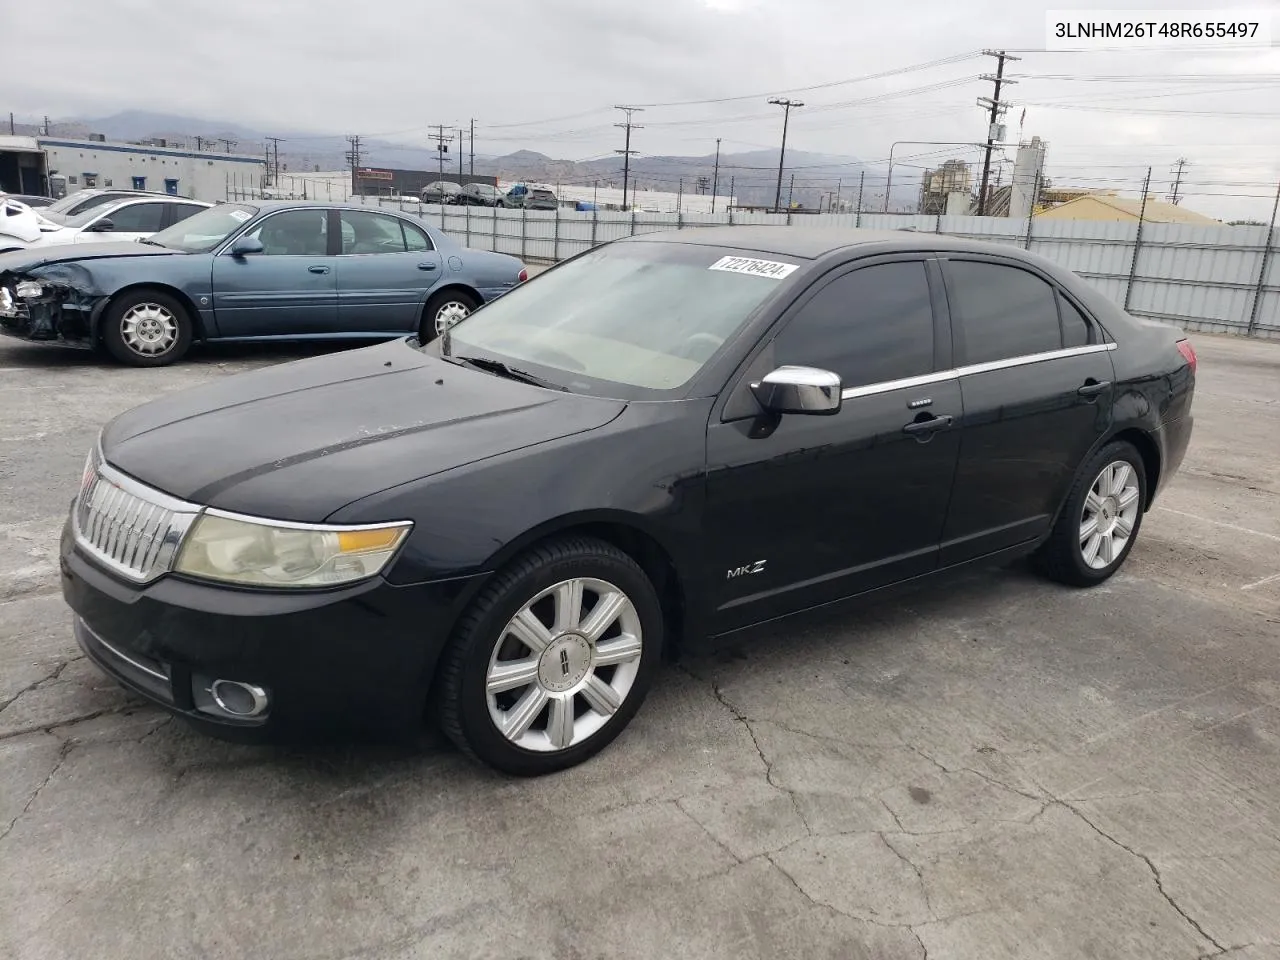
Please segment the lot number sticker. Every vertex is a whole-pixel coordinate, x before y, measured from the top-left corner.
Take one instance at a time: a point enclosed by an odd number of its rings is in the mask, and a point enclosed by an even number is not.
[[[240,222],[244,222],[250,219],[251,214],[245,211],[239,210],[229,211],[229,216]]]
[[[797,265],[759,259],[731,256],[725,256],[713,264],[707,269],[739,273],[772,279],[781,280],[797,269]]]

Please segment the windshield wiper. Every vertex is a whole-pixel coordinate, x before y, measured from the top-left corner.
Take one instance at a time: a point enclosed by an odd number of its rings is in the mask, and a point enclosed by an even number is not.
[[[153,240],[149,238],[141,238],[137,241],[143,244],[152,245],[164,248],[164,245]]]
[[[452,355],[443,358],[449,361],[499,375],[509,379],[563,392],[567,392],[568,388],[523,370],[512,367],[502,361],[490,358]]]

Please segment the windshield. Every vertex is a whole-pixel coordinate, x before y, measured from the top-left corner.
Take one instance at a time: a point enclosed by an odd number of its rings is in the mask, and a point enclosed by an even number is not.
[[[187,253],[202,253],[211,251],[228,236],[258,213],[259,208],[245,204],[220,204],[188,218],[153,235],[150,242]]]
[[[73,228],[82,228],[103,215],[109,216],[111,211],[123,205],[122,201],[117,198],[108,202],[94,205],[74,215],[49,216],[46,211],[41,211],[41,215],[62,226]]]
[[[441,349],[448,356],[494,358],[577,392],[631,399],[667,399],[687,384],[780,286],[780,279],[736,271],[724,249],[676,243],[624,242],[596,249],[502,296],[452,328]],[[786,258],[770,256],[782,277],[796,268]]]
[[[85,191],[78,191],[69,194],[51,204],[45,209],[44,213],[64,214],[78,204],[82,203],[91,198],[92,195]]]

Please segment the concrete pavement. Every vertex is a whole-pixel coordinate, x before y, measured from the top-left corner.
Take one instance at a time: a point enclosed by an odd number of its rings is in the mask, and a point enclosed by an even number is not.
[[[1013,567],[844,613],[789,624],[724,654],[670,666],[629,731],[592,763],[552,778],[514,782],[473,766],[429,736],[422,749],[348,746],[306,751],[232,746],[204,738],[126,695],[77,655],[53,567],[57,533],[96,428],[114,413],[175,388],[304,354],[294,347],[206,350],[171,370],[130,371],[75,353],[0,341],[0,950],[0,956],[33,960],[158,957],[387,958],[1119,958],[1280,957],[1280,420],[1280,344],[1201,337],[1196,431],[1183,472],[1147,519],[1124,573],[1087,592],[1051,585]]]

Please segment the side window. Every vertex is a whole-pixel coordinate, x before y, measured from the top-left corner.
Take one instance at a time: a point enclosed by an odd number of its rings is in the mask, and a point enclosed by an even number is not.
[[[160,230],[165,211],[162,203],[137,203],[110,211],[106,215],[113,225],[113,232],[140,233],[154,233]]]
[[[249,234],[261,240],[266,255],[327,256],[327,210],[320,208],[287,211],[270,216],[256,229]]]
[[[200,212],[206,208],[193,204],[183,204],[176,203],[167,205],[169,209],[170,217],[169,221],[170,225],[177,223]]]
[[[774,342],[776,363],[814,366],[832,370],[840,375],[844,386],[862,386],[931,373],[934,367],[934,333],[932,309],[925,265],[921,260],[876,265],[857,270],[829,282],[798,312]]]
[[[1059,295],[1059,301],[1062,325],[1062,344],[1064,348],[1083,346],[1088,345],[1091,341],[1091,326],[1078,309],[1064,297]]]
[[[1053,288],[1030,272],[1002,264],[952,260],[947,263],[948,293],[953,317],[958,320],[964,346],[963,364],[976,364],[1061,349],[1062,340]]]
[[[409,252],[424,252],[434,249],[432,242],[425,232],[412,224],[402,220],[400,222],[406,247]]]
[[[343,210],[340,214],[342,234],[342,253],[355,255],[362,254],[402,253],[407,250],[399,219],[391,216],[361,211]]]

